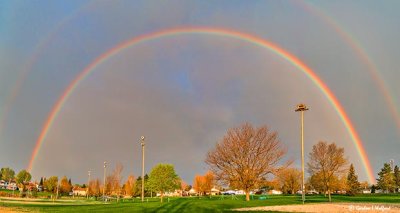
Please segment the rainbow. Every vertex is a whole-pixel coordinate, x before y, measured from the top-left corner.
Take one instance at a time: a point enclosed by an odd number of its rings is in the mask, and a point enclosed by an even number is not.
[[[42,145],[46,138],[49,131],[63,106],[80,83],[100,65],[115,55],[126,49],[141,43],[161,38],[182,35],[200,34],[227,37],[250,43],[269,50],[286,60],[307,76],[321,91],[333,107],[343,123],[353,142],[362,161],[367,176],[370,182],[375,183],[374,174],[362,142],[349,117],[346,113],[343,107],[332,91],[328,87],[318,76],[315,72],[299,59],[276,44],[262,38],[249,34],[227,29],[203,27],[182,27],[180,28],[172,28],[138,36],[117,45],[102,54],[98,57],[77,75],[77,76],[64,91],[53,107],[46,120],[33,150],[27,171],[32,171],[35,160]]]
[[[327,14],[320,9],[311,2],[307,1],[291,1],[298,5],[311,14],[315,15],[332,29],[333,29],[338,36],[344,41],[345,41],[350,48],[355,52],[357,57],[367,66],[367,70],[369,74],[373,80],[381,94],[382,94],[385,101],[393,118],[398,130],[397,133],[400,134],[400,115],[399,108],[396,106],[394,98],[395,96],[389,89],[384,79],[380,73],[377,67],[359,42],[332,18]]]
[[[4,107],[0,114],[0,137],[1,139],[2,132],[13,104],[14,104],[19,93],[29,73],[44,50],[54,39],[61,29],[73,20],[80,16],[81,13],[93,5],[94,1],[93,0],[87,3],[86,3],[79,7],[70,14],[62,19],[44,38],[40,40],[40,41],[36,46],[33,52],[27,61],[23,65],[21,70],[18,75],[17,79],[11,90],[10,94],[6,97]]]

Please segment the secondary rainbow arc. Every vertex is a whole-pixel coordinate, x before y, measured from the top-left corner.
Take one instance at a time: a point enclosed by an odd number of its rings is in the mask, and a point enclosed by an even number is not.
[[[316,16],[317,17],[331,28],[356,54],[355,54],[363,63],[367,68],[366,70],[373,80],[381,94],[382,94],[391,114],[392,114],[394,121],[397,126],[397,133],[400,134],[400,108],[397,107],[394,97],[396,97],[393,93],[388,87],[383,77],[380,73],[376,65],[363,47],[357,39],[356,39],[347,31],[336,21],[332,18],[325,12],[310,2],[306,1],[292,1],[301,7],[306,11]]]
[[[38,153],[62,107],[71,95],[76,87],[101,64],[111,57],[124,50],[125,49],[144,42],[161,38],[189,34],[199,34],[219,36],[234,38],[255,45],[265,48],[271,51],[286,60],[307,76],[321,91],[333,107],[343,123],[353,142],[362,161],[367,176],[371,184],[375,182],[374,174],[364,147],[362,141],[357,132],[349,117],[341,104],[334,94],[316,73],[298,58],[276,44],[262,38],[242,32],[219,28],[199,27],[183,27],[179,28],[172,28],[138,36],[117,45],[99,56],[83,70],[75,78],[64,91],[53,107],[46,120],[43,126],[43,128],[35,144],[27,170],[32,171]]]

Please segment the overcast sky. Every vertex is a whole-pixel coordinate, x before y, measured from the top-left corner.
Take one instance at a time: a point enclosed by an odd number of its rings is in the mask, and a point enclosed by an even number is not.
[[[147,1],[17,1],[0,1],[0,167],[12,167],[17,171],[27,167],[34,147],[48,115],[61,94],[78,74],[96,58],[119,43],[141,35],[166,29],[187,26],[197,26],[230,29],[258,36],[276,44],[295,55],[314,70],[334,93],[348,114],[362,140],[375,174],[391,159],[400,165],[400,130],[376,79],[370,73],[371,65],[377,67],[375,75],[380,76],[397,111],[400,105],[399,63],[400,53],[400,1],[394,1],[253,1]],[[177,172],[186,182],[191,183],[195,174],[204,174],[207,170],[204,160],[207,152],[222,138],[228,129],[249,122],[257,126],[264,125],[277,132],[281,141],[288,149],[287,157],[295,160],[294,167],[300,167],[299,115],[294,112],[296,104],[304,101],[311,109],[306,113],[305,150],[308,154],[313,145],[320,141],[334,142],[345,149],[345,154],[354,165],[361,180],[367,180],[367,175],[356,148],[338,115],[319,88],[297,68],[269,50],[244,41],[226,37],[198,34],[167,37],[149,41],[124,50],[98,66],[74,91],[61,110],[40,150],[32,171],[34,179],[38,180],[41,176],[66,175],[76,182],[86,182],[88,169],[92,171],[92,177],[102,177],[103,161],[109,162],[110,170],[119,162],[123,164],[125,178],[128,174],[141,175],[140,136],[146,135],[146,172],[158,163],[173,163]],[[371,64],[363,60],[362,54],[369,57]]]

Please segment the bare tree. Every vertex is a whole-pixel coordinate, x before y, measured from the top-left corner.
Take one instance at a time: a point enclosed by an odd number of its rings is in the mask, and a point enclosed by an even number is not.
[[[121,188],[122,174],[123,167],[121,163],[117,163],[115,168],[112,174],[111,189],[112,193],[116,195],[117,195],[117,201],[118,203],[119,199],[121,192]]]
[[[94,179],[96,180],[91,180],[89,183],[89,194],[92,195],[97,196],[95,197],[100,196],[101,191],[100,190],[101,186],[100,188],[100,180],[98,179]]]
[[[321,141],[314,145],[312,151],[309,155],[308,170],[311,175],[318,174],[321,179],[326,192],[328,192],[329,200],[331,203],[331,191],[334,187],[334,183],[338,180],[338,176],[342,174],[347,171],[347,167],[348,162],[344,155],[344,148],[337,147],[335,143],[328,144],[327,142],[323,142]]]
[[[271,132],[266,126],[255,128],[250,123],[246,123],[239,127],[230,129],[221,141],[217,143],[215,148],[208,152],[205,162],[209,165],[217,180],[218,180],[233,187],[243,189],[246,194],[246,201],[250,199],[249,192],[253,189],[265,179],[268,174],[275,173],[278,169],[277,165],[278,163],[286,153],[286,149],[282,145],[278,138],[277,132]]]

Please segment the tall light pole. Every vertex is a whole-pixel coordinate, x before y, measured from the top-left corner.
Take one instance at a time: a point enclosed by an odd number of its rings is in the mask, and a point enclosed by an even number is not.
[[[295,110],[297,112],[301,112],[301,157],[302,175],[302,186],[301,191],[302,189],[302,201],[304,205],[305,199],[305,192],[304,175],[304,111],[310,110],[305,106],[307,105],[303,104],[299,104]]]
[[[89,199],[89,195],[90,187],[89,189],[90,185],[90,175],[91,171],[89,169],[88,174],[88,179],[87,192],[87,199]]]
[[[142,187],[141,192],[142,190],[141,197],[142,202],[144,202],[144,164],[145,156],[144,152],[145,142],[145,137],[143,136],[141,136],[141,140],[142,152]]]
[[[107,163],[108,162],[104,161],[104,168],[103,183],[103,197],[104,201],[106,201],[105,196],[106,182],[106,171]]]

